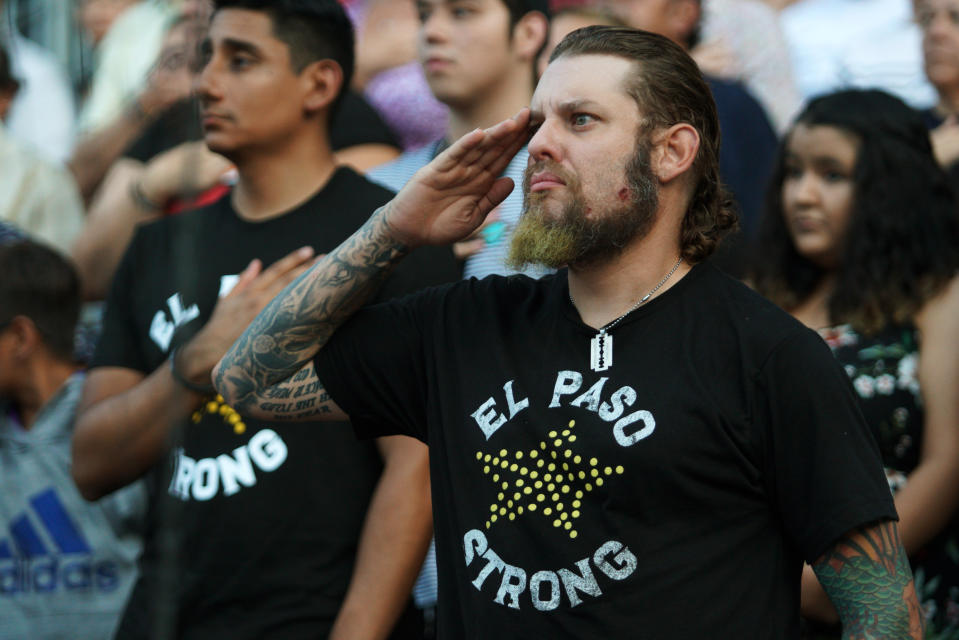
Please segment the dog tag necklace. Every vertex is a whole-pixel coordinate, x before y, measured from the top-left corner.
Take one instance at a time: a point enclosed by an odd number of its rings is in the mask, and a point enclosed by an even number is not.
[[[597,333],[592,339],[590,345],[590,366],[593,371],[600,372],[609,369],[613,363],[613,336],[608,332],[628,315],[641,306],[669,280],[684,260],[681,256],[678,261],[660,282],[634,305],[622,315],[600,328]],[[570,301],[575,306],[575,301],[570,293]]]

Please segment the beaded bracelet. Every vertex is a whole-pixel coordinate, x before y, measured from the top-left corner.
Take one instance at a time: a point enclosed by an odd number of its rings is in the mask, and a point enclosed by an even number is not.
[[[178,348],[174,348],[171,352],[169,357],[170,369],[173,379],[182,386],[187,389],[203,395],[212,395],[216,394],[216,388],[211,384],[203,385],[194,383],[190,381],[178,371],[175,361]]]

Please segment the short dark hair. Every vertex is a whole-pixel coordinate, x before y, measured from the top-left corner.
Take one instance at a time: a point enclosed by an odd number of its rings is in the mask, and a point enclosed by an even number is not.
[[[5,324],[17,316],[25,316],[34,323],[43,337],[45,344],[54,356],[64,360],[72,360],[74,349],[74,332],[78,319],[81,300],[79,279],[71,263],[56,251],[42,244],[28,240],[20,240],[0,247],[0,306],[0,323]]]
[[[681,254],[688,262],[697,262],[712,254],[725,234],[737,226],[737,217],[730,194],[722,184],[719,173],[720,128],[713,96],[697,65],[681,47],[666,37],[649,32],[620,27],[590,26],[570,32],[557,46],[550,58],[551,62],[561,57],[592,54],[616,56],[631,61],[637,71],[628,80],[625,89],[634,99],[643,118],[643,127],[649,131],[682,123],[690,124],[699,133],[700,145],[692,168],[693,190],[681,228]]]
[[[501,0],[508,10],[510,15],[510,28],[514,27],[525,15],[531,12],[541,12],[548,20],[551,14],[549,0]]]
[[[895,97],[878,90],[847,90],[812,99],[793,125],[833,127],[858,138],[859,144],[853,174],[853,203],[840,252],[836,283],[827,305],[831,324],[850,323],[861,333],[875,333],[889,324],[909,323],[924,303],[943,288],[959,271],[959,214],[956,197],[948,177],[936,160],[922,115]],[[758,291],[789,311],[811,296],[825,271],[797,253],[783,216],[782,186],[786,173],[785,159],[792,130],[783,139],[768,188],[765,212],[761,223],[752,279]]]
[[[263,12],[269,16],[275,37],[289,47],[292,68],[298,73],[311,63],[326,59],[335,61],[342,69],[343,83],[330,111],[332,118],[351,82],[354,71],[355,45],[352,24],[344,9],[337,0],[215,0],[214,13],[224,9],[237,9]]]

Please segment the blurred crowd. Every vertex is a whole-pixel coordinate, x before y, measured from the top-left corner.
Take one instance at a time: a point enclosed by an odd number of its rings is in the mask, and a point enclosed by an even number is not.
[[[235,337],[229,323],[246,317],[238,299],[252,287],[273,293],[348,235],[438,153],[473,128],[491,126],[527,105],[553,48],[569,32],[588,25],[626,26],[659,33],[682,45],[699,65],[713,93],[721,125],[720,171],[735,200],[740,225],[712,260],[820,333],[846,368],[879,443],[931,638],[959,638],[959,528],[953,516],[959,499],[959,209],[959,0],[340,0],[356,40],[339,72],[317,69],[319,119],[302,130],[288,124],[303,115],[283,97],[297,88],[254,76],[269,56],[230,36],[210,34],[222,1],[188,0],[0,0],[0,545],[0,639],[146,637],[431,637],[436,591],[424,449],[419,443],[366,445],[267,428],[235,412],[209,390],[209,370]],[[384,297],[467,277],[515,273],[504,253],[524,205],[519,187],[474,235],[411,266]],[[31,10],[46,2],[67,13],[92,54],[79,78],[30,29]],[[802,587],[806,637],[838,637],[836,612],[812,579]],[[272,32],[289,45],[291,65],[313,36],[276,18]],[[217,437],[194,443],[172,424],[203,426],[216,421]],[[293,476],[242,502],[232,494],[248,495],[282,465]],[[182,384],[200,399],[179,409],[164,385]],[[528,154],[524,148],[505,172],[521,185]],[[384,515],[406,492],[416,497],[398,521]],[[297,218],[307,210],[329,211],[321,227]],[[312,447],[325,453],[294,464],[294,451]],[[225,618],[257,631],[230,635]]]

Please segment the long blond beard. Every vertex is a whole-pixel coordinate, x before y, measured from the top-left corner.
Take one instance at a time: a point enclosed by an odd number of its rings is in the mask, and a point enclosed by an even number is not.
[[[563,224],[547,218],[548,214],[539,203],[529,203],[513,233],[506,263],[508,267],[519,270],[533,263],[556,269],[566,265],[577,258],[581,250],[582,225]]]

